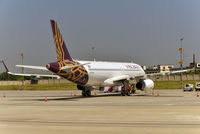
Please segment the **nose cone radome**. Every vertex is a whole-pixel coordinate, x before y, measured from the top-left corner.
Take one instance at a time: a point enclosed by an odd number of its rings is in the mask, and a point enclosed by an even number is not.
[[[59,69],[59,64],[56,62],[52,62],[54,63],[50,63],[46,65],[46,68],[51,71],[55,73],[58,73]]]

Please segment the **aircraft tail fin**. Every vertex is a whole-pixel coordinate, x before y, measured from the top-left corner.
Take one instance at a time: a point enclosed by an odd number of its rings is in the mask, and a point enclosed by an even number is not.
[[[68,51],[64,41],[61,34],[57,24],[55,20],[50,20],[52,28],[54,40],[55,45],[57,54],[57,57],[58,61],[62,61],[67,60],[73,61]]]
[[[5,68],[7,73],[9,72],[9,71],[6,65],[2,59],[2,62]]]

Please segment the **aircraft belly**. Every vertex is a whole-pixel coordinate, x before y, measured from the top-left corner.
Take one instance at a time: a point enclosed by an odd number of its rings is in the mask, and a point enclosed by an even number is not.
[[[125,74],[120,71],[98,71],[96,72],[89,72],[89,79],[87,85],[100,86],[109,86],[105,84],[104,81],[110,78],[122,75],[123,75]]]
[[[110,76],[108,75],[104,72],[89,72],[89,79],[87,85],[99,86],[103,84],[105,80]]]

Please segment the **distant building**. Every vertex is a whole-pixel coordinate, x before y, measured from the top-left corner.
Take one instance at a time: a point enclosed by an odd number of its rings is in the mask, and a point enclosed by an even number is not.
[[[172,65],[158,65],[159,72],[161,73],[165,72],[166,73],[170,72],[171,69],[175,67]]]
[[[158,66],[153,65],[155,66],[151,66],[147,69],[154,70],[158,70]]]
[[[158,65],[156,66],[151,66],[147,68],[146,73],[169,73],[172,68],[173,70],[174,66],[175,65]]]
[[[189,67],[191,68],[195,67],[193,68],[200,69],[200,61],[199,63],[195,63],[194,65],[194,63],[190,63]]]
[[[146,66],[140,66],[143,68],[144,72],[147,68]]]

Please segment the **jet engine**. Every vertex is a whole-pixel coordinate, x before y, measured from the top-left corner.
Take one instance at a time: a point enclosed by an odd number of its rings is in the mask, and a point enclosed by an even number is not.
[[[149,90],[153,89],[154,85],[154,82],[150,79],[146,79],[144,80],[140,80],[140,81],[136,83],[136,88],[140,90],[148,90],[151,89]]]

